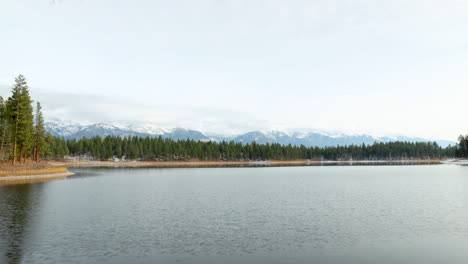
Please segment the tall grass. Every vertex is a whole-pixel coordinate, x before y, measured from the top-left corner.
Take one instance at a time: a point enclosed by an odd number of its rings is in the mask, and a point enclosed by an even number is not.
[[[63,173],[67,172],[67,168],[66,167],[58,166],[60,167],[56,167],[34,168],[30,168],[14,167],[10,167],[6,169],[4,168],[0,168],[0,177],[3,176],[14,176],[35,175],[50,174],[59,173]]]

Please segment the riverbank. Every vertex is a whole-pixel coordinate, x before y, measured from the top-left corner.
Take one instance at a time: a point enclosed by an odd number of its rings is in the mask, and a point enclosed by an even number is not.
[[[67,168],[63,166],[53,166],[47,163],[33,164],[18,164],[14,165],[2,163],[0,166],[0,178],[7,176],[16,176],[35,175],[48,174],[63,173],[67,172]]]
[[[443,160],[433,159],[421,160],[364,160],[328,161],[306,160],[285,160],[257,161],[80,161],[58,162],[50,162],[50,165],[72,167],[122,167],[126,168],[141,167],[161,167],[165,168],[176,167],[182,168],[201,167],[241,167],[270,166],[274,167],[283,166],[309,166],[332,165],[396,165],[405,164],[409,165],[426,164],[441,164]]]
[[[75,173],[66,171],[68,172],[60,173],[44,174],[32,175],[10,176],[4,176],[0,177],[0,185],[8,185],[19,184],[30,183],[46,181],[58,179],[64,179],[75,174]]]
[[[75,174],[68,171],[66,166],[54,166],[50,164],[46,163],[41,163],[37,164],[29,162],[25,164],[18,164],[14,165],[7,163],[0,163],[0,185],[11,184],[25,183],[65,178],[69,176]]]

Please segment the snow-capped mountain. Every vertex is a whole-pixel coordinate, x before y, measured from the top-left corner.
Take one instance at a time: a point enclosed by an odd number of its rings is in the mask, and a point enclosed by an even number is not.
[[[67,138],[72,137],[78,132],[83,129],[83,126],[69,122],[46,122],[45,125],[46,131],[50,132],[53,135]]]
[[[56,136],[63,137],[66,139],[78,139],[83,137],[104,136],[121,136],[158,137],[169,138],[175,140],[182,140],[189,139],[203,141],[233,141],[245,144],[255,142],[260,144],[271,143],[312,146],[324,147],[326,146],[372,144],[376,142],[409,141],[407,142],[428,142],[433,140],[416,137],[397,136],[393,137],[378,137],[362,134],[354,134],[350,135],[342,133],[333,133],[315,130],[286,132],[277,130],[265,131],[253,131],[238,135],[233,136],[213,135],[203,133],[199,131],[182,128],[176,128],[170,129],[158,127],[153,125],[143,126],[136,126],[120,124],[101,123],[89,125],[81,125],[68,122],[45,122],[46,130]],[[439,145],[443,147],[456,144],[455,142],[444,140],[435,140]]]

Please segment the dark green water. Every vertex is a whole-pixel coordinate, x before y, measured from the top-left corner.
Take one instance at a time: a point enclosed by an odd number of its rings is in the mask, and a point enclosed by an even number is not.
[[[0,263],[421,263],[468,263],[468,166],[428,165],[424,166],[339,166],[255,168],[125,169],[73,169],[78,174],[70,179],[40,183],[0,187]]]

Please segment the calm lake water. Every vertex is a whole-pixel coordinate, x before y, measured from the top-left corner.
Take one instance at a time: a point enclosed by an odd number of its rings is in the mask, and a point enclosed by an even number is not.
[[[10,186],[0,186],[0,263],[468,263],[468,166],[440,165],[412,166],[336,166],[237,168],[192,168],[72,169],[77,175],[65,180]]]

